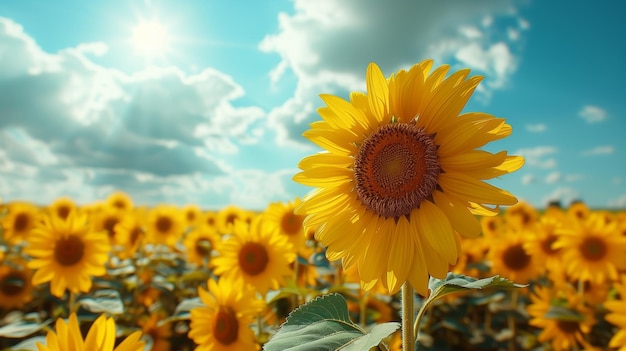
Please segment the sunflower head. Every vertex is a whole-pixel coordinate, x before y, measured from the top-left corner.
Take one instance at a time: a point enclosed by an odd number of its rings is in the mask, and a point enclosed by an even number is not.
[[[273,231],[278,235],[286,236],[297,252],[307,253],[305,249],[306,239],[303,223],[305,216],[294,213],[295,209],[300,202],[300,199],[296,198],[294,201],[287,203],[278,202],[270,204],[263,214],[264,217],[263,222],[268,226],[268,230]]]
[[[50,281],[52,294],[58,297],[62,297],[66,289],[75,292],[86,292],[91,288],[92,282],[91,277],[106,274],[104,264],[109,258],[110,246],[108,237],[101,232],[93,231],[87,223],[87,215],[71,212],[65,221],[55,216],[44,216],[43,219],[29,235],[28,245],[23,250],[33,258],[28,263],[28,267],[36,270],[33,279],[33,284],[39,284]]]
[[[233,235],[222,241],[217,248],[219,255],[211,260],[211,264],[214,268],[214,274],[230,279],[242,281],[255,287],[261,294],[265,294],[270,289],[277,289],[285,284],[285,277],[293,275],[290,264],[295,258],[293,247],[285,237],[268,230],[262,223],[262,217],[258,216],[250,226],[242,221],[236,221],[233,230]]]
[[[35,226],[40,216],[40,212],[38,208],[31,203],[23,202],[15,202],[8,205],[8,212],[1,221],[3,230],[2,233],[5,241],[15,244],[27,238],[30,232]]]
[[[9,310],[15,308],[20,308],[26,303],[32,300],[33,287],[31,282],[32,274],[31,270],[22,266],[9,265],[8,262],[0,265],[0,309]]]
[[[48,331],[45,345],[37,342],[37,347],[39,351],[53,351],[62,350],[85,351],[139,351],[143,350],[145,343],[139,340],[141,336],[141,332],[137,331],[126,337],[118,346],[114,348],[115,343],[117,338],[115,320],[102,315],[95,320],[90,327],[85,338],[83,339],[79,322],[75,313],[71,313],[68,322],[57,318],[55,331]]]
[[[131,197],[127,193],[120,191],[116,191],[108,196],[105,201],[104,205],[115,210],[128,211],[132,210],[134,205]]]
[[[368,65],[366,76],[367,94],[352,92],[349,101],[330,95],[320,96],[327,106],[317,110],[323,120],[313,124],[303,135],[326,151],[305,158],[298,164],[302,171],[294,176],[294,181],[317,188],[296,208],[295,214],[306,215],[305,227],[317,227],[316,237],[327,247],[328,259],[341,259],[346,266],[357,265],[364,288],[372,287],[379,280],[393,293],[407,280],[422,294],[426,296],[428,275],[444,278],[450,264],[454,264],[459,256],[459,242],[454,233],[469,237],[479,236],[481,227],[474,215],[495,215],[501,205],[513,205],[518,201],[514,196],[485,182],[489,179],[515,171],[523,165],[523,159],[503,151],[494,154],[478,149],[488,143],[508,136],[512,129],[504,120],[485,113],[460,113],[482,77],[470,77],[467,69],[447,75],[450,66],[442,66],[430,72],[434,62],[427,60],[385,78],[377,64]]]
[[[154,244],[163,244],[173,248],[177,241],[182,236],[185,230],[186,226],[185,218],[179,208],[169,205],[159,205],[149,211],[147,215],[146,224],[147,242]]]
[[[60,197],[55,200],[49,207],[48,209],[51,214],[57,216],[62,219],[66,219],[70,212],[79,210],[76,204],[71,198],[67,197]]]
[[[186,247],[187,261],[198,265],[202,265],[209,261],[218,244],[222,239],[214,227],[210,227],[206,225],[200,225],[189,232],[184,239],[183,244]]]
[[[208,280],[208,291],[198,288],[199,297],[205,306],[191,309],[191,319],[189,335],[200,347],[218,351],[235,350],[258,350],[259,346],[253,331],[249,327],[256,315],[261,312],[265,305],[262,301],[256,298],[256,292],[252,287],[244,285],[243,283],[221,278],[218,282],[212,279]]]

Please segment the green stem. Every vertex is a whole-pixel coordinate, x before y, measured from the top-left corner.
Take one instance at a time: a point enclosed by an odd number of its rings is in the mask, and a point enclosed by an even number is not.
[[[402,291],[401,295],[402,301],[402,349],[405,351],[410,351],[414,350],[415,346],[415,340],[414,333],[411,327],[413,326],[414,310],[414,290],[407,280],[402,286]]]
[[[76,293],[70,291],[69,293],[68,306],[68,316],[75,312],[76,312],[77,308],[76,303]]]

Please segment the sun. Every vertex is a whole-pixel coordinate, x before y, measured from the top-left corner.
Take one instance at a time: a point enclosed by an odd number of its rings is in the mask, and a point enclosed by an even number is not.
[[[161,22],[157,20],[151,20],[147,21],[142,21],[133,28],[131,41],[135,50],[141,55],[149,58],[163,56],[169,51],[171,42],[171,37],[167,27]]]

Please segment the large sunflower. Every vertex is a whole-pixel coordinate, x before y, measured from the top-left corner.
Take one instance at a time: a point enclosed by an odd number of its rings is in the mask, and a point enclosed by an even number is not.
[[[51,294],[61,298],[67,288],[72,292],[88,292],[92,285],[91,276],[99,276],[106,273],[105,264],[109,257],[110,246],[108,237],[101,232],[94,232],[89,229],[86,215],[81,215],[71,212],[65,221],[55,216],[44,216],[42,221],[30,234],[28,238],[28,244],[25,248],[25,252],[34,258],[28,264],[29,269],[37,269],[33,277],[33,284],[37,285],[50,281]]]
[[[229,237],[218,245],[219,256],[212,259],[211,263],[214,267],[214,273],[219,276],[240,280],[255,287],[262,294],[266,294],[269,289],[276,289],[285,284],[285,277],[293,275],[290,264],[296,258],[292,246],[285,236],[277,235],[273,232],[266,230],[262,223],[262,218],[258,215],[249,226],[241,220],[236,221],[233,228],[234,235]]]
[[[39,351],[58,351],[62,350],[83,351],[140,351],[144,349],[144,342],[139,340],[141,336],[141,332],[137,331],[131,334],[127,337],[116,347],[114,347],[117,338],[115,320],[102,315],[93,322],[89,329],[85,338],[83,339],[78,319],[75,313],[71,313],[68,323],[61,319],[57,319],[55,331],[48,331],[46,338],[46,344],[37,343],[37,347]]]
[[[8,214],[2,219],[3,235],[5,241],[13,244],[18,243],[26,238],[35,225],[39,217],[40,210],[31,203],[23,202],[16,202],[8,204]]]
[[[474,214],[496,214],[500,207],[490,208],[485,205],[513,205],[518,201],[512,194],[482,181],[518,170],[523,164],[523,158],[502,151],[495,154],[477,149],[492,141],[507,137],[513,129],[504,120],[485,113],[460,113],[482,78],[477,76],[469,77],[469,68],[446,77],[450,66],[442,66],[429,73],[434,62],[427,60],[386,79],[376,64],[369,64],[366,76],[367,94],[352,92],[349,101],[330,95],[320,96],[328,106],[318,109],[323,121],[314,122],[303,135],[328,151],[304,158],[298,165],[303,171],[295,175],[294,180],[302,184],[319,188],[307,196],[295,212],[308,215],[305,226],[319,225],[316,236],[328,248],[327,255],[330,260],[342,259],[345,266],[357,265],[364,289],[370,288],[378,279],[393,293],[408,279],[420,294],[427,295],[428,274],[444,279],[450,264],[454,264],[459,256],[459,242],[453,231],[468,237],[478,236],[481,228]]]
[[[616,280],[618,276],[617,267],[621,266],[626,258],[626,239],[617,230],[617,222],[605,224],[603,218],[592,213],[585,219],[575,220],[570,228],[559,230],[560,235],[556,242],[552,244],[552,248],[563,250],[562,261],[567,263],[566,274],[573,280],[591,281],[600,284],[608,280]]]
[[[255,297],[256,292],[252,287],[221,278],[217,283],[212,278],[208,282],[208,291],[198,287],[198,295],[205,306],[195,308],[190,311],[191,318],[190,329],[188,335],[197,345],[195,351],[258,350],[259,346],[253,332],[250,327],[256,315],[263,310],[265,303]]]

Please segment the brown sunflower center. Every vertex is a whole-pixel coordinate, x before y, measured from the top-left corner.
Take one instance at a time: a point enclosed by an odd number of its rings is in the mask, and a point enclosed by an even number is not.
[[[191,211],[187,211],[186,216],[186,217],[189,222],[193,222],[196,218],[196,213],[194,211],[190,210]]]
[[[239,265],[244,272],[249,275],[257,275],[264,271],[266,267],[269,262],[269,256],[267,251],[264,246],[258,243],[252,242],[248,242],[243,245],[239,252],[238,259]]]
[[[112,205],[114,207],[121,210],[125,210],[127,208],[127,204],[125,201],[121,200],[115,200]]]
[[[64,266],[70,266],[76,264],[83,258],[85,246],[82,240],[78,236],[74,235],[70,235],[59,239],[58,239],[54,248],[54,256],[56,261],[60,264]]]
[[[513,271],[519,271],[524,269],[530,264],[531,260],[531,256],[527,254],[522,245],[523,244],[517,244],[511,246],[504,250],[502,258],[505,266],[509,269]]]
[[[202,257],[206,257],[207,256],[211,253],[212,247],[212,242],[209,240],[205,238],[201,238],[195,242],[195,250],[198,255]]]
[[[433,140],[433,136],[412,123],[393,123],[381,127],[368,137],[360,146],[355,160],[354,169],[356,189],[358,197],[367,208],[384,217],[398,217],[409,214],[412,209],[419,207],[422,201],[430,196],[437,186],[438,176],[441,170],[438,160],[437,147]]]
[[[302,225],[304,218],[304,216],[294,214],[293,212],[289,212],[282,217],[281,222],[281,228],[283,232],[288,235],[293,235],[298,233],[302,229]]]
[[[603,259],[606,255],[608,250],[606,243],[602,239],[595,237],[588,237],[583,240],[579,247],[581,253],[584,258],[591,261],[595,261]]]
[[[227,215],[225,220],[227,225],[233,225],[235,221],[235,220],[239,217],[235,214],[232,213]]]
[[[218,311],[215,315],[213,323],[213,335],[217,341],[223,345],[228,345],[233,343],[237,340],[239,325],[237,317],[233,309],[226,306],[220,306]]]
[[[552,248],[552,244],[557,241],[558,237],[557,236],[553,234],[548,234],[545,239],[541,241],[541,248],[544,253],[549,256],[552,256],[558,252],[560,250]]]
[[[6,275],[0,280],[0,291],[3,295],[8,296],[12,296],[19,295],[25,288],[27,284],[26,277],[19,272],[11,272]]]
[[[20,213],[16,215],[14,222],[14,230],[18,232],[26,230],[29,226],[30,222],[30,216],[24,213]]]
[[[115,226],[119,221],[119,219],[115,217],[107,217],[103,222],[103,229],[105,229],[106,230],[109,237],[110,238],[114,238],[115,234],[115,229],[114,231]]]
[[[568,334],[572,334],[578,331],[579,329],[579,323],[575,321],[570,321],[560,320],[558,321],[557,322],[557,327],[564,333]]]
[[[156,221],[156,228],[159,232],[163,233],[167,233],[172,227],[173,224],[171,219],[167,217],[163,216],[159,216]]]
[[[66,205],[62,205],[57,208],[57,216],[62,219],[66,219],[68,216],[70,212],[70,207]]]

